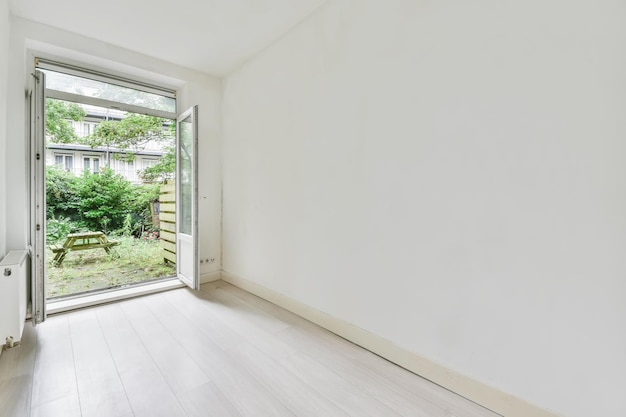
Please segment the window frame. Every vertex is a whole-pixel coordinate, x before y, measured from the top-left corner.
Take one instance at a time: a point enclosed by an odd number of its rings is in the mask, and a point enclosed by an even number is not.
[[[57,167],[59,167],[65,171],[68,172],[74,173],[74,168],[75,168],[74,164],[75,158],[75,152],[56,152],[56,151],[52,153],[54,158],[55,164],[53,164]],[[72,165],[71,169],[67,169],[67,161],[69,157],[71,159]],[[63,158],[62,159],[62,163],[60,164],[57,163],[57,158],[59,157]]]
[[[83,154],[83,173],[86,170],[85,165],[86,160],[88,160],[89,167],[88,171],[91,173],[96,174],[100,172],[102,157],[101,155],[91,154]],[[94,161],[98,160],[98,166],[95,170]]]
[[[81,103],[106,108],[113,108],[132,113],[148,115],[174,120],[178,117],[177,110],[178,102],[176,98],[176,91],[150,84],[114,75],[102,73],[97,71],[58,62],[42,58],[35,58],[35,67],[38,69],[48,70],[107,83],[148,93],[155,94],[174,99],[174,104],[175,108],[173,112],[158,110],[136,105],[128,104],[120,102],[50,89],[45,87],[45,97],[66,101]]]

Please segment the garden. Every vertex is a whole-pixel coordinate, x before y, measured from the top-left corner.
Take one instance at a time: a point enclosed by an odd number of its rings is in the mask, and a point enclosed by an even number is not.
[[[76,176],[56,167],[50,166],[46,168],[46,193],[47,225],[46,232],[47,254],[47,297],[52,298],[138,283],[175,275],[175,266],[164,261],[159,240],[159,224],[153,224],[153,202],[158,201],[160,184],[133,184],[107,167],[96,173],[86,172],[81,176]],[[53,245],[62,245],[68,235],[80,232],[102,232],[111,240],[119,244],[110,248],[110,254],[100,249],[70,252],[61,264],[53,263]]]

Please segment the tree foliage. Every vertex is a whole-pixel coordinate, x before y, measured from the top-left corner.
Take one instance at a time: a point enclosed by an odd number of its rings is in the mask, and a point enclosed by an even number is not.
[[[46,205],[47,217],[50,218],[57,216],[72,218],[77,220],[75,207],[77,203],[75,191],[77,182],[79,178],[68,172],[56,166],[46,166]]]
[[[168,137],[170,144],[163,147],[164,154],[156,165],[144,169],[141,176],[144,181],[152,182],[162,180],[173,179],[176,171],[176,150],[174,137],[176,137],[176,123],[171,123],[169,127],[169,132]]]
[[[173,145],[175,134],[175,123],[171,123],[166,119],[147,115],[131,114],[121,120],[111,120],[99,122],[92,135],[80,138],[76,134],[70,121],[82,121],[87,115],[84,109],[77,104],[53,99],[46,99],[46,135],[54,143],[74,143],[87,145],[93,148],[115,148],[125,153],[123,159],[130,162],[135,160],[136,153],[144,149],[148,143],[153,142],[161,143],[165,152],[162,160],[158,164],[147,169],[141,176],[145,181],[153,181],[172,178],[175,170],[175,154]],[[113,88],[109,93],[113,94],[110,98],[122,99],[114,95],[125,93]]]
[[[150,204],[158,199],[160,188],[159,184],[152,184],[134,185],[120,175],[114,174],[110,168],[104,168],[98,173],[85,172],[83,176],[77,177],[55,167],[47,167],[46,196],[48,223],[52,225],[68,224],[71,231],[102,231],[106,233],[128,231],[136,235],[140,235],[142,231],[156,229],[159,225],[153,225],[150,208]],[[51,234],[50,238],[58,238],[55,234]]]
[[[77,182],[76,191],[77,202],[76,207],[83,223],[91,230],[101,230],[105,232],[121,228],[125,217],[130,211],[130,207],[132,200],[132,184],[122,176],[114,173],[111,169],[105,168],[96,174],[85,171],[80,181]]]
[[[163,129],[165,119],[152,116],[136,114],[132,114],[121,120],[104,121],[98,124],[95,129],[93,134],[83,139],[82,142],[92,147],[114,147],[120,150],[126,151],[134,157],[134,153],[143,149],[150,141],[163,142],[170,138],[167,132]]]
[[[155,224],[157,225],[152,224],[152,212],[149,208],[153,202],[158,200],[160,192],[160,184],[144,184],[140,186],[132,186],[132,200],[129,206],[132,218],[132,223],[131,232],[138,236],[144,231],[156,230],[161,225]]]
[[[144,181],[151,182],[162,180],[171,179],[174,177],[176,165],[175,146],[166,146],[164,149],[164,153],[158,163],[150,167],[144,169],[140,176]]]
[[[45,103],[46,121],[46,135],[52,142],[59,143],[73,143],[79,140],[69,120],[80,121],[86,116],[86,112],[77,104],[53,99],[46,99]]]

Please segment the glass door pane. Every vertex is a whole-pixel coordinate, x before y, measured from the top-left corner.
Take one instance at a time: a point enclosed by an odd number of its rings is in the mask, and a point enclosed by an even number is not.
[[[177,246],[176,250],[177,256],[177,274],[180,280],[195,289],[199,288],[198,267],[197,210],[197,105],[184,113],[177,119],[177,170],[176,174],[177,184],[176,188],[177,238]]]

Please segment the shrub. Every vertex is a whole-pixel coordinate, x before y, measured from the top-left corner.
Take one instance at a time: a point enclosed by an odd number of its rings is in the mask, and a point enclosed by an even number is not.
[[[148,230],[152,230],[156,225],[152,225],[152,213],[150,208],[151,204],[159,198],[160,186],[159,184],[144,184],[133,187],[131,199],[131,210],[133,214],[133,224],[132,233],[136,236],[140,236],[143,231]]]
[[[78,219],[76,207],[77,203],[76,187],[77,183],[80,179],[69,173],[55,166],[46,166],[46,213],[48,218],[51,219],[55,216],[66,217],[74,219]]]
[[[101,230],[106,233],[110,230],[122,229],[125,216],[131,212],[132,194],[131,183],[120,175],[116,174],[109,168],[104,168],[98,173],[85,172],[77,183],[77,209],[83,224],[90,230]]]
[[[150,204],[159,198],[160,184],[153,184],[133,185],[123,177],[114,173],[110,168],[104,168],[98,173],[85,172],[80,178],[55,167],[47,167],[46,191],[47,217],[53,225],[49,227],[54,235],[60,226],[57,222],[66,223],[71,222],[72,231],[83,230],[110,232],[126,236],[133,235],[139,237],[145,230],[153,230],[157,225],[152,225],[152,220]]]
[[[131,236],[133,229],[133,221],[132,216],[129,212],[125,217],[124,222],[121,231],[121,235],[127,237]]]
[[[77,225],[73,223],[68,219],[63,217],[57,218],[53,217],[48,220],[46,226],[46,239],[48,244],[54,243],[65,238],[68,234],[73,232],[78,229]]]

